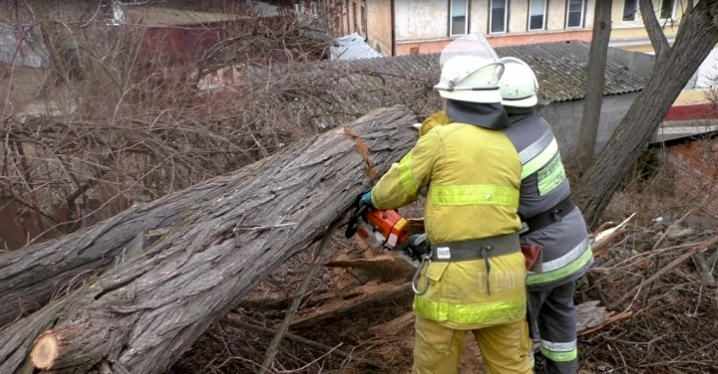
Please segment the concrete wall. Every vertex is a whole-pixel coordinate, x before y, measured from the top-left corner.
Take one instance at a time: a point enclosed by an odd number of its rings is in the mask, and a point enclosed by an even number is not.
[[[583,100],[575,100],[577,101],[557,102],[553,103],[542,110],[542,114],[552,126],[560,148],[564,157],[569,157],[573,154],[578,137],[581,119],[583,112]],[[603,98],[601,115],[596,144],[595,153],[597,153],[604,148],[614,131],[618,126],[632,103],[638,95],[638,93],[631,93],[629,94],[606,96]]]
[[[607,53],[608,60],[613,60],[627,67],[629,71],[644,78],[648,78],[652,71],[655,63],[655,58],[652,54],[648,54],[640,52],[627,51],[622,49],[609,47]]]
[[[44,48],[40,37],[32,26],[25,26],[12,23],[0,24],[0,61],[8,63],[13,62],[20,66],[27,66],[36,68],[45,67],[45,62],[43,55]]]
[[[390,56],[392,52],[392,22],[391,17],[392,11],[391,6],[391,2],[387,0],[366,0],[367,12],[367,32],[368,44],[376,50],[386,56]]]

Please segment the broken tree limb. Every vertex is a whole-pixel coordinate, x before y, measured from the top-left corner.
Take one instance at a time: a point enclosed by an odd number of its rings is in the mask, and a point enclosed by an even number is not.
[[[345,297],[330,301],[318,307],[308,308],[302,311],[300,315],[296,316],[291,325],[292,328],[302,328],[307,327],[324,320],[336,317],[340,315],[357,309],[369,303],[406,296],[412,294],[410,282],[400,280],[387,283],[376,283],[374,282],[351,289],[351,292],[346,292]]]
[[[601,256],[607,252],[610,244],[620,235],[625,232],[625,227],[629,221],[635,217],[637,213],[633,213],[632,215],[627,218],[618,225],[612,228],[600,231],[595,236],[592,241],[591,248],[592,246],[593,256],[596,257]]]
[[[613,310],[619,306],[629,298],[640,291],[644,287],[649,285],[671,270],[680,265],[689,259],[694,255],[704,250],[717,243],[718,243],[718,235],[712,238],[698,244],[688,251],[662,268],[657,272],[647,279],[643,281],[638,285],[625,294],[619,299],[610,305],[609,309]]]
[[[354,143],[339,129],[297,143],[278,153],[229,175],[214,179],[194,189],[223,184],[224,194],[190,206],[166,234],[148,248],[86,283],[66,296],[8,327],[0,333],[0,373],[18,373],[30,352],[35,338],[48,329],[55,331],[89,326],[86,336],[106,337],[103,348],[90,355],[74,341],[68,341],[66,346],[75,348],[60,353],[57,360],[77,363],[73,373],[83,373],[107,364],[134,373],[158,374],[163,372],[211,325],[227,313],[236,301],[245,296],[286,259],[316,242],[330,223],[349,209],[357,195],[365,189],[363,159],[354,150]],[[367,143],[379,172],[385,172],[392,162],[398,161],[414,144],[417,135],[406,129],[417,119],[402,106],[372,112],[347,126]],[[238,226],[267,228],[262,230],[232,230]],[[105,324],[87,323],[99,319],[106,320]]]

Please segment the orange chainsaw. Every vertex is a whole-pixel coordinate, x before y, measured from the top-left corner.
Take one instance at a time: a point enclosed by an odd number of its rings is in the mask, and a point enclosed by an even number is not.
[[[345,234],[345,238],[351,238],[355,233],[369,246],[377,249],[381,248],[388,251],[393,249],[397,246],[403,244],[408,238],[408,221],[401,216],[396,210],[379,210],[373,209],[368,205],[360,205],[357,200],[357,206],[353,215],[350,219]]]

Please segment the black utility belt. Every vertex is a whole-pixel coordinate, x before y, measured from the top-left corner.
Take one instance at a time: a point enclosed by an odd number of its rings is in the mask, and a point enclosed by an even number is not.
[[[524,236],[547,227],[556,222],[561,222],[562,218],[566,216],[576,208],[570,197],[567,197],[545,212],[544,212],[523,221],[528,225],[528,231],[527,231],[521,235]]]
[[[482,259],[520,252],[519,234],[515,233],[505,235],[466,241],[442,243],[431,243],[431,262],[449,262],[464,261]]]

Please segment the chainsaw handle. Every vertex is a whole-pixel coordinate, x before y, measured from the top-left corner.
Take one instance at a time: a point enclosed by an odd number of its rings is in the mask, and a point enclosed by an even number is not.
[[[359,205],[348,221],[347,226],[345,233],[345,238],[349,239],[355,235],[357,231],[358,227],[358,220],[368,212],[369,206],[367,205]]]
[[[420,260],[424,254],[430,250],[430,247],[425,233],[420,235],[413,235],[409,237],[406,241],[395,248],[396,251],[406,252],[408,248],[414,257],[415,256],[417,260]],[[423,243],[426,243],[426,252],[419,250]]]

